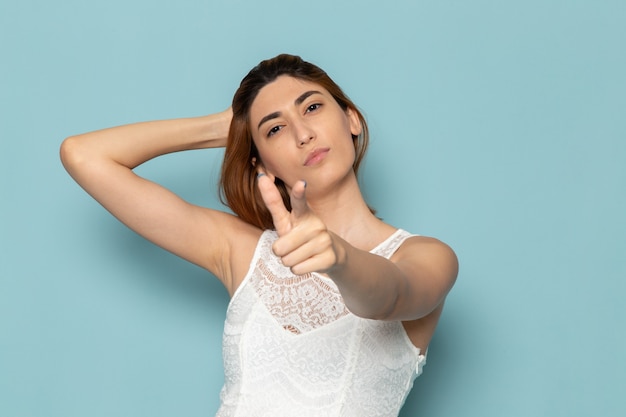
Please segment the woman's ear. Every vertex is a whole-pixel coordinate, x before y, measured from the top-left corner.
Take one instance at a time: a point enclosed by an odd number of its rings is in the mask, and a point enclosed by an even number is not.
[[[347,113],[348,120],[350,125],[350,130],[352,135],[357,136],[361,134],[363,128],[360,120],[356,112],[354,111],[350,108],[348,108],[346,113]]]

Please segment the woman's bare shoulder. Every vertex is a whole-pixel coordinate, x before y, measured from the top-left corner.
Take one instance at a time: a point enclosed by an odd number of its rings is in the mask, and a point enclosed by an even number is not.
[[[454,251],[449,245],[438,239],[433,237],[419,235],[415,235],[408,238],[400,247],[391,259],[410,259],[431,264],[437,264],[448,265],[454,269],[458,267],[456,255]]]

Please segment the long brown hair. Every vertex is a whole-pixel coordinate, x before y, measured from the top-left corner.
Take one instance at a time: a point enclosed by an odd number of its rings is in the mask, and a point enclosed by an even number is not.
[[[352,136],[356,156],[353,167],[356,174],[366,152],[369,136],[366,120],[356,106],[333,80],[320,68],[293,55],[283,54],[263,61],[253,68],[242,81],[233,98],[232,107],[233,113],[219,183],[221,201],[229,206],[231,210],[243,220],[262,229],[273,229],[274,225],[270,213],[264,204],[255,182],[257,174],[251,158],[260,158],[252,137],[249,124],[249,114],[252,103],[262,88],[283,75],[318,84],[329,92],[344,111],[351,110],[358,116],[362,127],[361,134]],[[291,210],[289,194],[285,185],[280,179],[276,178],[276,183],[287,209]]]

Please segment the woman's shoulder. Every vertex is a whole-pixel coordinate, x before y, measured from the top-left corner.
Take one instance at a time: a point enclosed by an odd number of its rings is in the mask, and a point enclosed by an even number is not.
[[[404,232],[406,237],[404,241],[397,251],[395,256],[404,257],[416,257],[426,259],[437,259],[444,260],[449,262],[456,263],[456,255],[451,247],[447,244],[435,237],[421,235]]]

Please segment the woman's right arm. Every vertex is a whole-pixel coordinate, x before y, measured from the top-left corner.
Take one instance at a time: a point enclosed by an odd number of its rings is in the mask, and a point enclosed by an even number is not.
[[[131,170],[144,162],[161,155],[178,151],[225,146],[232,114],[229,110],[204,117],[147,122],[116,127],[70,137],[63,142],[60,153],[63,164],[71,176],[94,198],[123,223],[157,245],[212,272],[229,287],[231,276],[226,257],[230,247],[230,237],[251,227],[230,214],[189,204],[165,188],[138,176]]]

